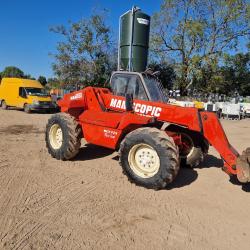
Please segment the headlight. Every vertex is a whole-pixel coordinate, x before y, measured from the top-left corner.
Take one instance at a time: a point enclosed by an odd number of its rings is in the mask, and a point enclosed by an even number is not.
[[[35,100],[33,100],[33,104],[35,105],[39,105],[39,101]]]

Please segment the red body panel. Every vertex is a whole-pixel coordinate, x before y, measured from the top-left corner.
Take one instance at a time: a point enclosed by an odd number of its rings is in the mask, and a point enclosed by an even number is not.
[[[78,91],[71,94],[66,94],[63,99],[62,99],[58,101],[58,105],[61,107],[61,111],[63,112],[67,112],[71,109],[78,109],[85,110],[87,107],[87,103],[85,99],[86,97],[85,93],[86,91],[84,90],[80,90],[82,91]]]
[[[178,124],[186,127],[192,130],[197,131],[202,131],[199,124],[198,109],[194,108],[186,108],[168,104],[159,102],[154,102],[139,100],[134,100],[134,109],[135,113],[146,116],[151,117],[156,117],[160,121]],[[125,112],[125,98],[120,96],[115,96],[111,94],[106,94],[104,99],[106,107],[112,110],[116,111]]]
[[[230,173],[232,173],[236,174],[236,161],[239,155],[237,151],[231,146],[228,140],[220,122],[215,114],[211,112],[201,112],[202,123],[203,127],[203,132],[205,137],[209,142],[220,154],[226,163],[226,167],[228,168]]]
[[[84,112],[79,116],[79,121],[82,126],[85,138],[87,142],[98,145],[107,147],[108,148],[116,149],[117,146],[123,135],[127,134],[130,131],[143,125],[148,124],[152,119],[148,117],[142,117],[135,114],[125,112],[121,113],[113,112],[105,112],[88,110]]]
[[[83,122],[82,126],[84,133],[85,140],[89,143],[95,144],[96,145],[103,146],[108,148],[115,149],[117,144],[117,142],[121,135],[122,131],[114,128],[111,129],[107,127],[100,126],[84,123]]]
[[[87,142],[105,147],[114,149],[118,148],[120,142],[127,133],[137,128],[148,125],[155,120],[162,122],[172,123],[202,133],[209,143],[214,146],[224,160],[226,169],[228,173],[236,174],[236,167],[235,169],[236,160],[239,155],[235,149],[230,145],[223,129],[217,117],[214,113],[206,112],[201,112],[195,108],[186,108],[159,102],[154,102],[139,100],[134,100],[134,112],[126,112],[125,107],[125,98],[120,96],[114,96],[108,89],[88,87],[82,90],[69,94],[65,95],[64,99],[58,102],[62,112],[67,112],[76,117],[83,129],[84,136]]]

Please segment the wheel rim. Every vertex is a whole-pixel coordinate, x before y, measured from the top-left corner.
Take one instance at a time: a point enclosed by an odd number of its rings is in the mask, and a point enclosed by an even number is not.
[[[129,152],[128,159],[130,167],[137,176],[144,178],[148,178],[152,177],[159,171],[160,167],[160,159],[157,153],[154,149],[154,148],[150,146],[147,144],[137,144],[132,147]]]
[[[49,137],[50,143],[53,148],[54,149],[58,149],[62,146],[63,140],[63,135],[61,127],[57,124],[55,124],[51,126],[49,133]]]
[[[188,135],[183,133],[181,134],[182,146],[180,152],[180,158],[186,158],[188,157],[193,153],[194,149],[194,144],[192,138]]]

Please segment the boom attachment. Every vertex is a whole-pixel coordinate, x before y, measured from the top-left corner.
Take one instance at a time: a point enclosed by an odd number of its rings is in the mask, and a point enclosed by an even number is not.
[[[241,183],[245,183],[250,182],[250,148],[248,148],[244,151],[243,151],[242,155],[238,157],[236,165],[237,173],[237,177],[238,179]]]
[[[248,148],[240,155],[233,147],[229,142],[223,129],[216,115],[212,113],[208,112],[201,112],[201,117],[203,128],[203,132],[205,137],[209,142],[220,154],[224,161],[224,170],[229,174],[236,175],[238,179],[241,183],[245,183],[250,182],[250,148]]]

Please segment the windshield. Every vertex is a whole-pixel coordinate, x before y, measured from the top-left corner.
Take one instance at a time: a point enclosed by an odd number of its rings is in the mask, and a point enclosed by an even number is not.
[[[161,83],[154,77],[147,75],[143,75],[146,86],[150,95],[152,101],[165,102],[166,104],[167,100],[167,96],[164,93],[164,89]]]
[[[49,96],[48,92],[47,94],[45,90],[46,89],[39,88],[25,88],[27,95],[34,96]]]

